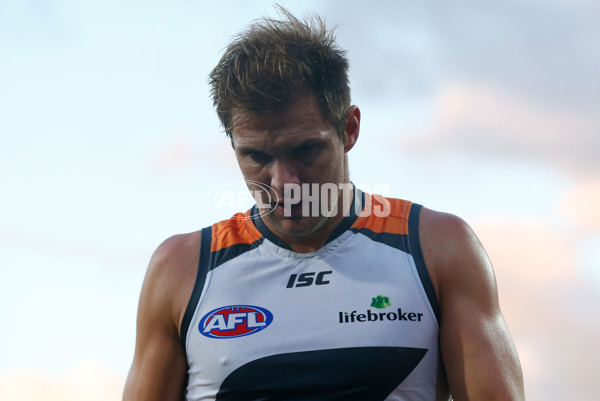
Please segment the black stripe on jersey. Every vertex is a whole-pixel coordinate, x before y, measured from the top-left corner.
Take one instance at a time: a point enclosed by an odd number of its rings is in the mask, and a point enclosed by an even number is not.
[[[439,303],[430,277],[427,269],[423,255],[419,237],[419,218],[422,205],[416,204],[413,203],[409,215],[409,243],[410,253],[413,257],[422,284],[439,324],[440,320],[441,314]]]
[[[296,401],[320,401],[333,400],[356,401],[383,401],[401,384],[420,362],[426,353],[427,349],[402,347],[356,347],[288,353],[264,357],[248,363],[234,370],[223,382],[216,397],[216,401],[248,401],[252,400],[271,401],[279,400]]]
[[[237,244],[224,248],[212,253],[210,262],[210,266],[209,270],[212,270],[221,265],[234,258],[259,246],[263,242],[264,238],[262,236],[260,239],[253,242],[249,244]]]
[[[193,290],[183,318],[180,332],[182,337],[180,339],[184,349],[186,348],[186,339],[190,324],[200,298],[201,293],[205,282],[206,276],[209,270],[212,232],[212,226],[210,226],[202,229],[201,238],[200,255],[197,274]]]
[[[358,204],[358,206],[362,212],[365,202],[365,194],[360,190],[354,186],[354,194],[352,202],[350,208],[348,216],[345,216],[344,218],[333,231],[326,240],[326,244],[332,241],[338,237],[352,226],[359,216],[356,212],[357,206],[357,197],[361,197]]]

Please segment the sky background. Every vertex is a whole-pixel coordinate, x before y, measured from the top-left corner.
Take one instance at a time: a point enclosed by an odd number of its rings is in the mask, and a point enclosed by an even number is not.
[[[0,399],[30,401],[119,400],[133,354],[137,300],[149,257],[161,241],[173,234],[194,231],[251,206],[242,195],[227,204],[214,204],[214,191],[225,186],[243,188],[232,151],[213,110],[206,79],[230,38],[256,17],[276,14],[271,1],[65,1],[0,0],[0,320]],[[338,43],[349,52],[352,101],[362,109],[362,125],[358,144],[350,153],[351,178],[360,187],[460,215],[473,226],[495,265],[502,308],[520,355],[528,400],[596,400],[600,387],[599,315],[600,303],[600,47],[600,3],[589,0],[502,1],[491,4],[463,0],[452,2],[392,1],[334,1],[280,1],[294,13],[316,12],[337,28]]]

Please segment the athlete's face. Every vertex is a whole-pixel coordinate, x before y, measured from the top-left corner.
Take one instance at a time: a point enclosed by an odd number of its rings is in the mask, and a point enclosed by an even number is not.
[[[318,213],[307,215],[302,212],[302,203],[307,201],[292,201],[292,197],[306,199],[307,193],[303,191],[301,195],[289,193],[290,184],[295,184],[303,188],[303,184],[318,184],[320,194],[321,184],[330,183],[339,188],[341,184],[349,182],[346,153],[352,148],[357,138],[360,115],[357,107],[353,106],[349,115],[344,140],[340,137],[333,126],[321,116],[315,96],[311,94],[300,97],[285,111],[259,116],[244,112],[234,113],[234,126],[232,140],[239,166],[246,182],[258,183],[263,187],[271,187],[270,200],[265,196],[257,200],[262,213],[262,219],[269,229],[284,239],[311,236],[343,219],[342,210],[326,217],[321,213],[323,208],[319,207]],[[295,204],[287,211],[290,216],[286,216],[284,205],[287,200]],[[335,202],[328,208],[339,206],[332,195],[324,201]],[[257,184],[249,184],[250,189],[256,196]]]

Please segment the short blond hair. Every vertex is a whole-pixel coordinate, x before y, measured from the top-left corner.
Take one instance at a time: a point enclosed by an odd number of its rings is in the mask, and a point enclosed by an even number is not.
[[[232,135],[234,110],[262,114],[284,110],[291,105],[298,96],[309,91],[315,94],[323,118],[331,123],[339,135],[343,137],[346,119],[350,106],[350,92],[348,76],[349,63],[346,57],[346,52],[338,47],[333,33],[335,28],[328,30],[322,18],[315,14],[301,20],[279,5],[277,10],[284,18],[280,20],[265,17],[255,21],[244,31],[235,36],[228,46],[218,64],[212,71],[209,77],[212,99],[221,122],[228,136]]]

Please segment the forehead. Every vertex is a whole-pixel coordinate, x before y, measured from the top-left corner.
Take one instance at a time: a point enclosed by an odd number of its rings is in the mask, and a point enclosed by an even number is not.
[[[300,97],[287,108],[279,112],[273,112],[262,115],[241,111],[233,110],[233,125],[232,136],[234,147],[275,146],[290,146],[308,140],[327,139],[332,136],[337,136],[334,127],[326,120],[322,116],[314,95],[310,94]]]

